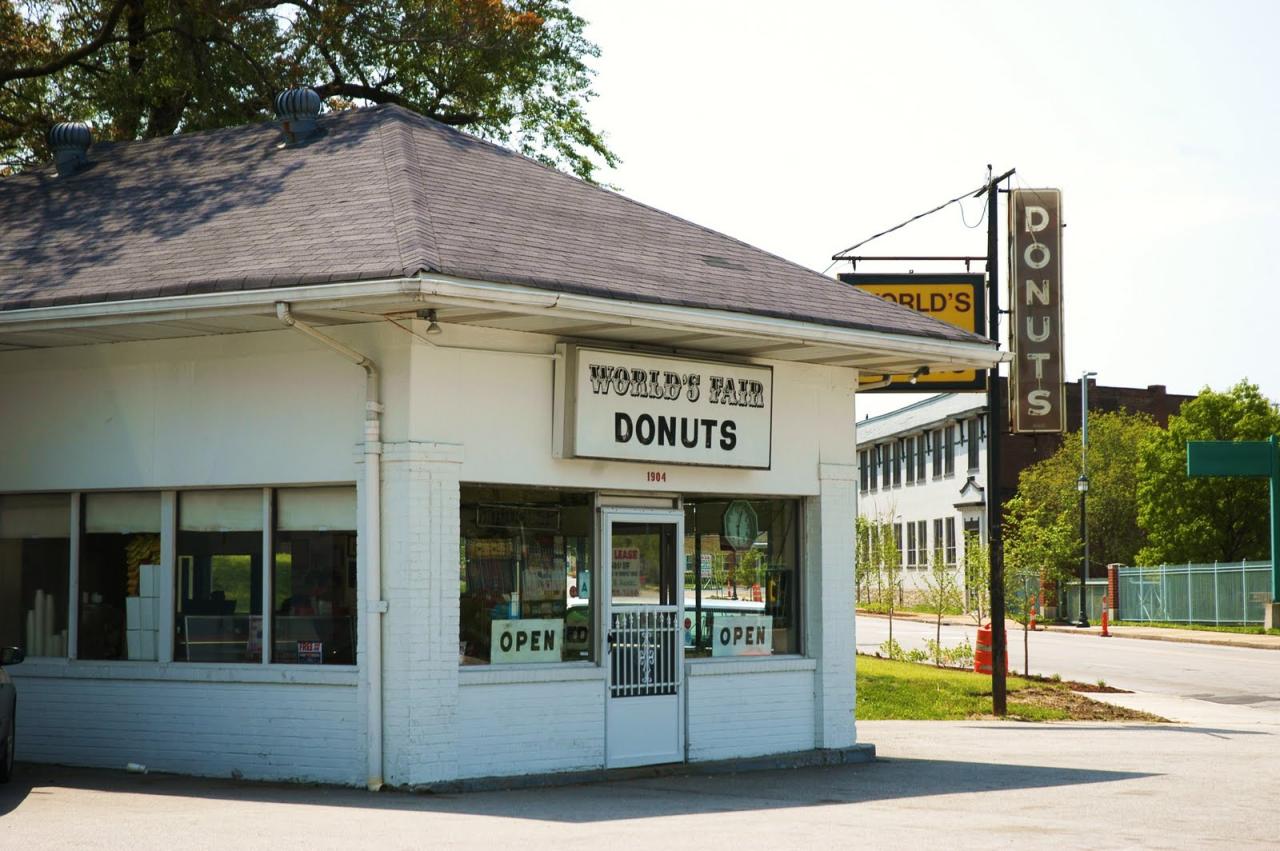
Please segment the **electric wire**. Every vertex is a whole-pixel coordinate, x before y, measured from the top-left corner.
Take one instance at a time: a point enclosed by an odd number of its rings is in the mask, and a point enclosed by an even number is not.
[[[880,232],[833,255],[831,259],[836,262],[849,259],[847,255],[851,252],[874,240],[899,230],[914,222],[940,211],[951,205],[959,202],[963,199],[970,197],[986,188],[988,185],[985,181],[981,186],[967,191],[931,209],[916,215],[899,224]]]

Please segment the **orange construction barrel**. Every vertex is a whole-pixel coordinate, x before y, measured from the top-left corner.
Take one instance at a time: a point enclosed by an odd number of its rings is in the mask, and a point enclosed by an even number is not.
[[[990,675],[993,671],[993,651],[992,628],[989,623],[985,625],[980,625],[977,632],[977,638],[974,656],[974,671],[980,673],[984,673]],[[1008,658],[1006,653],[1006,675],[1009,671]]]

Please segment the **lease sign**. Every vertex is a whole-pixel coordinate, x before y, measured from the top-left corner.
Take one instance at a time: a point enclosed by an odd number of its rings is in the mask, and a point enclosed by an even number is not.
[[[1062,316],[1062,249],[1061,192],[1056,189],[1014,189],[1010,195],[1009,216],[1011,340],[1010,347],[1014,356],[1009,384],[1012,432],[1061,433],[1065,427],[1065,403]]]

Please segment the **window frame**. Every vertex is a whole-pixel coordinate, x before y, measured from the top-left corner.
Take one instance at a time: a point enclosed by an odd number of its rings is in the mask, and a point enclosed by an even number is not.
[[[955,475],[956,425],[952,423],[948,423],[944,428],[944,453],[943,457],[944,467],[944,477],[952,477]]]
[[[938,428],[931,431],[932,471],[932,478],[935,480],[941,479],[943,475],[943,428]]]
[[[908,486],[915,484],[916,479],[915,470],[916,436],[910,436],[904,439],[906,449],[904,453],[906,461],[905,465],[906,471],[905,479]]]

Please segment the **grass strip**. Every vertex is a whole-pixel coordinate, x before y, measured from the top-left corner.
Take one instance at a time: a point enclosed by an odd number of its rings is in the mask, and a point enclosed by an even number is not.
[[[856,717],[860,720],[962,720],[991,717],[991,679],[989,675],[860,655],[857,659]],[[1036,682],[1010,675],[1007,679],[1008,719],[1030,721],[1084,720],[1135,720],[1158,721],[1164,719],[1087,698],[1074,693],[1066,683]]]

